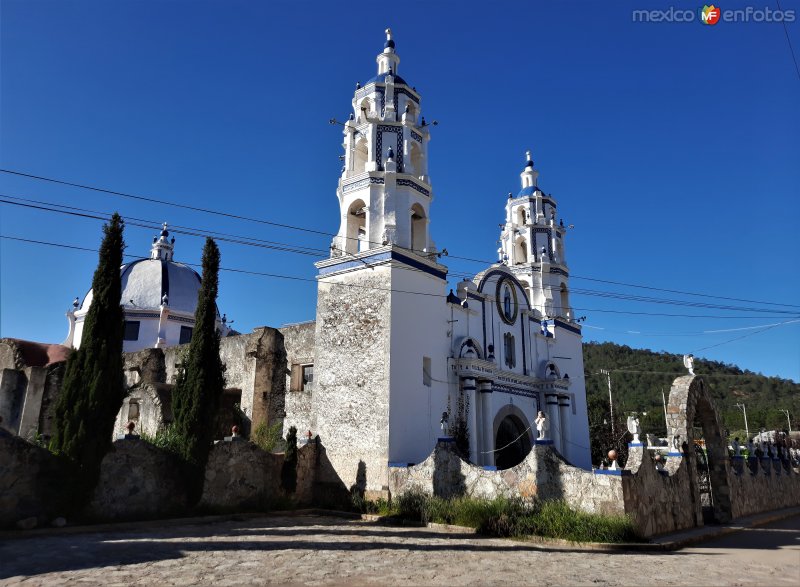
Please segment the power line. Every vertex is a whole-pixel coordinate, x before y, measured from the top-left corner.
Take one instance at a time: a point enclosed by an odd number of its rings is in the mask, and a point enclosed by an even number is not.
[[[787,41],[798,78],[800,80],[800,66],[798,66],[798,62],[792,45],[784,17],[781,20]],[[779,10],[783,13],[783,11],[779,0],[775,0]]]
[[[223,242],[312,256],[321,256],[327,251],[285,243],[203,229],[173,225],[172,230],[177,234],[201,237],[212,236]],[[664,304],[687,307],[722,310],[785,314],[793,315],[797,313],[786,310],[756,308],[748,308],[682,300],[666,299],[615,292],[572,288],[567,291],[575,294],[643,303]],[[71,216],[105,221],[110,214],[106,212],[19,197],[0,194],[0,203],[29,208]],[[157,229],[159,223],[155,221],[125,216],[126,222],[130,225],[142,228]],[[419,269],[393,262],[392,267],[410,271],[425,272]],[[344,252],[368,266],[366,261],[350,253]],[[559,291],[559,287],[543,285],[542,288]],[[464,279],[471,280],[472,276],[463,274]],[[574,307],[572,309],[584,311],[589,309]],[[617,313],[611,310],[595,310],[597,311]],[[450,273],[456,277],[463,276],[458,273]],[[633,314],[636,312],[623,312]]]
[[[232,268],[221,268],[221,271],[232,272],[281,279],[317,283],[322,281],[323,283],[345,287],[349,287],[415,295],[422,295],[430,297],[444,298],[445,294],[412,291],[357,284],[345,284],[311,278],[255,271],[246,269]],[[610,312],[624,314],[692,318],[725,319],[760,319],[764,316],[731,316],[674,314],[637,312],[630,312],[600,309],[584,308],[574,308],[582,311],[595,312]],[[0,238],[22,242],[86,251],[96,253],[97,249],[64,244],[0,234]],[[189,266],[199,267],[199,264],[183,263]],[[134,255],[125,255],[129,257],[142,258]]]
[[[305,227],[271,221],[263,219],[183,204],[162,199],[131,194],[120,191],[53,178],[0,168],[0,172],[27,178],[98,192],[130,199],[160,204],[210,214],[298,231],[330,237],[337,236],[337,234]],[[588,277],[572,274],[571,278],[657,291],[732,301],[796,308],[800,308],[800,305],[761,301],[727,297],[710,294],[667,289],[644,285],[627,283]],[[493,265],[495,261],[448,254],[448,258],[487,265]],[[384,244],[365,240],[361,242],[379,245]],[[360,240],[356,237],[343,237],[350,240]]]

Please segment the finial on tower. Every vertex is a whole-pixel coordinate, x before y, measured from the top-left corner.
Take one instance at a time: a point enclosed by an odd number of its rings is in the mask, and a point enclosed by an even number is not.
[[[531,167],[531,169],[534,165],[532,158],[531,150],[527,150],[529,151],[526,151],[527,162],[526,167]]]
[[[391,28],[386,28],[385,31],[387,39],[385,43],[385,48],[389,48],[394,49],[395,47],[395,43],[392,38],[392,33]]]

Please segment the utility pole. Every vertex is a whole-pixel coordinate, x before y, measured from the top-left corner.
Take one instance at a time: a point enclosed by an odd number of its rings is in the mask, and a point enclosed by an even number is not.
[[[778,409],[786,415],[787,419],[788,427],[788,431],[790,432],[792,431],[791,426],[790,414],[788,410],[786,409]]]
[[[749,429],[747,420],[746,409],[745,404],[741,403],[736,403],[735,406],[743,411],[747,439],[749,440],[750,436],[749,435]]]
[[[616,439],[615,426],[613,406],[612,392],[610,372],[609,370],[601,369],[599,373],[606,375],[608,384],[610,413],[611,423],[612,438]]]

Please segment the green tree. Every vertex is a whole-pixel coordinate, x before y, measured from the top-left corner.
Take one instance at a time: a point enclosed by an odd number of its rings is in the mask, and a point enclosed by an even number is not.
[[[67,457],[74,462],[78,473],[75,486],[77,505],[87,501],[99,478],[101,462],[111,445],[115,419],[126,394],[124,386],[122,350],[123,346],[124,320],[121,305],[121,267],[124,245],[123,236],[124,222],[116,212],[103,228],[104,236],[100,249],[98,263],[92,282],[93,297],[85,319],[80,348],[72,352],[67,362],[62,388],[55,410],[55,431],[50,445],[52,450]]]
[[[179,371],[172,399],[174,418],[173,424],[181,455],[187,464],[187,485],[189,500],[193,504],[198,502],[202,494],[204,472],[214,435],[214,423],[224,385],[224,366],[219,356],[220,340],[216,325],[216,305],[220,252],[215,242],[207,237],[203,252],[202,265],[202,280],[195,317],[195,325],[186,359]]]
[[[282,469],[282,479],[283,487],[288,491],[294,492],[296,489],[298,452],[297,439],[297,427],[291,426],[288,431],[286,439],[286,448],[284,461]]]

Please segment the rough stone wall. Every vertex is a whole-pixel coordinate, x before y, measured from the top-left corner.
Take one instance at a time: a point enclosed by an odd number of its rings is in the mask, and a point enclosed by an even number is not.
[[[526,500],[541,499],[545,500],[562,499],[574,507],[591,513],[624,514],[624,506],[622,476],[598,475],[572,466],[563,461],[550,445],[535,445],[524,460],[517,466],[504,470],[488,470],[464,461],[456,454],[453,441],[439,441],[432,453],[424,462],[412,467],[390,467],[390,490],[393,495],[400,495],[415,487],[429,494],[447,497],[465,495],[477,498],[493,499],[500,496],[510,497],[517,496]]]
[[[291,365],[314,363],[315,331],[315,322],[311,321],[282,327],[278,330],[283,334],[287,366],[284,383],[285,395],[285,418],[283,428],[283,434],[285,438],[290,426],[295,426],[301,436],[311,428],[311,415],[313,383],[301,391],[291,390]]]
[[[732,517],[737,518],[765,511],[787,507],[794,507],[800,505],[800,472],[776,459],[772,459],[767,468],[759,464],[754,473],[745,465],[741,474],[731,467],[728,476],[730,488],[732,507]]]
[[[66,361],[52,364],[47,366],[47,375],[39,413],[39,433],[43,439],[47,440],[51,438],[55,431],[55,409],[57,400],[60,394],[66,367]]]
[[[180,464],[174,456],[140,439],[127,439],[113,442],[113,449],[103,458],[100,480],[84,513],[89,519],[104,520],[126,520],[154,518],[180,514],[186,510],[186,491],[180,471]]]
[[[377,267],[328,278],[319,283],[316,326],[315,379],[312,397],[312,418],[310,425],[312,432],[319,435],[327,449],[327,456],[347,487],[358,483],[371,490],[383,490],[387,485],[389,406],[389,388],[391,281],[388,267]]]
[[[206,467],[203,493],[200,503],[201,507],[217,510],[266,509],[279,496],[283,495],[281,484],[281,471],[284,460],[283,455],[265,452],[252,443],[243,441],[217,443],[212,450]]]
[[[694,527],[697,522],[693,502],[695,498],[690,489],[688,461],[679,457],[671,457],[668,465],[663,471],[658,471],[651,452],[642,446],[629,446],[626,474],[622,477],[625,513],[631,516],[636,526],[644,536],[649,536]]]
[[[21,438],[0,430],[0,527],[13,526],[17,521],[30,517],[35,517],[42,523],[63,513],[61,484],[56,481],[64,478],[68,470],[67,464],[44,449]]]
[[[253,361],[254,371],[253,375],[251,420],[254,427],[263,422],[270,426],[282,421],[286,414],[285,401],[286,390],[285,381],[285,372],[287,368],[287,361],[284,336],[278,329],[264,327],[255,330],[250,338],[246,351],[247,356]],[[245,404],[245,391],[242,387],[242,403]]]

